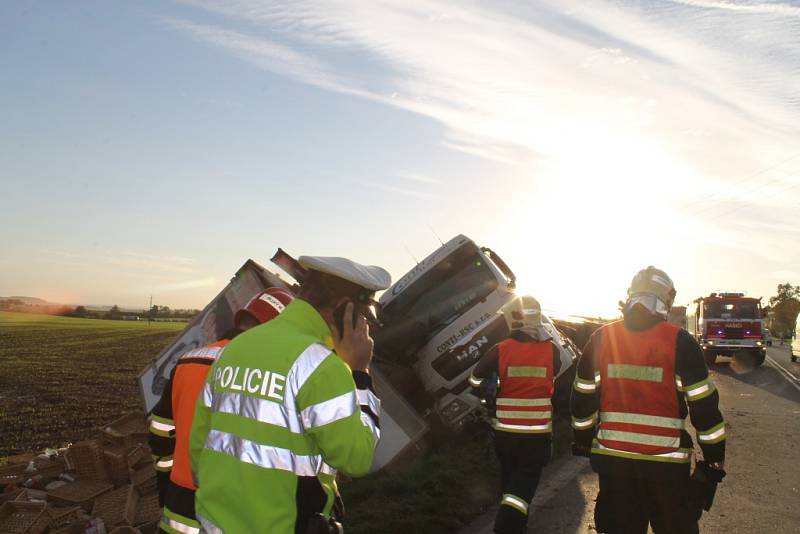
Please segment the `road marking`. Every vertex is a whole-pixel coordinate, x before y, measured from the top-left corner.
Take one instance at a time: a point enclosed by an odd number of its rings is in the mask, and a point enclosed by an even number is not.
[[[800,378],[797,377],[768,355],[767,354],[766,359],[768,364],[777,370],[786,378],[788,382],[800,392]]]

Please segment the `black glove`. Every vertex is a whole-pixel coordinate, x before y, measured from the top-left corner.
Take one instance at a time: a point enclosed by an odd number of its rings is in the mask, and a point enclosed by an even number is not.
[[[693,502],[701,509],[707,511],[711,509],[715,495],[717,486],[723,479],[726,475],[725,469],[713,467],[707,462],[703,461],[698,461],[696,465],[694,473],[690,476],[690,494]]]
[[[573,442],[571,448],[572,455],[575,456],[590,457],[590,447],[580,444]]]

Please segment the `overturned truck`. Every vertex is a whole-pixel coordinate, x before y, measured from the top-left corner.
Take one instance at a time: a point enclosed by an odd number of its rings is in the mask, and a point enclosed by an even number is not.
[[[472,368],[490,347],[508,335],[506,323],[498,313],[501,307],[515,296],[516,276],[497,254],[488,248],[480,247],[462,234],[444,244],[419,263],[382,294],[376,313],[379,322],[370,328],[375,341],[375,357],[372,372],[377,391],[382,400],[382,435],[372,470],[381,469],[414,444],[419,443],[433,425],[457,431],[465,422],[481,416],[483,408],[470,389],[468,379]],[[257,293],[267,287],[297,288],[302,281],[302,270],[291,257],[279,249],[272,261],[295,279],[290,283],[250,259],[245,263],[222,291],[139,376],[145,408],[149,412],[158,400],[177,358],[185,352],[221,338],[232,327],[234,313]],[[568,374],[579,352],[571,339],[563,334],[548,317],[543,317],[546,328],[559,348],[562,362],[560,376]]]

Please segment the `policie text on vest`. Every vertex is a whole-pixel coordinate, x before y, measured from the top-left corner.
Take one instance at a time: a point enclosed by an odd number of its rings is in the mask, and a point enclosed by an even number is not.
[[[236,391],[245,391],[252,394],[259,393],[262,397],[265,396],[282,402],[286,376],[265,370],[227,366],[225,367],[216,369],[214,377],[215,384],[219,387],[226,388]]]

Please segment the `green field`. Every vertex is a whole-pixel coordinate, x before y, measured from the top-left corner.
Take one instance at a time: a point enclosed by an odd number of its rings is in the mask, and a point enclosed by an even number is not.
[[[0,312],[0,463],[3,456],[35,451],[95,436],[98,428],[127,412],[141,408],[137,374],[186,324],[155,323],[149,327],[143,322],[93,320]],[[354,534],[381,532],[386,534],[411,532],[436,534],[457,532],[484,509],[499,499],[495,457],[483,435],[473,428],[459,435],[445,434],[438,436],[436,450],[386,472],[341,484],[347,512],[346,520],[347,532]]]
[[[0,441],[0,457],[37,450],[93,437],[99,427],[132,410],[141,409],[140,397],[136,377],[149,361],[184,327],[186,323],[155,323],[85,319],[7,312],[0,312]]]

